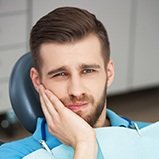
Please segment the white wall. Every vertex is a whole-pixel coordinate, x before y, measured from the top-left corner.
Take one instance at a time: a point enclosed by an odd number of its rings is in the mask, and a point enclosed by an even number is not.
[[[133,70],[132,75],[133,73],[132,82],[132,86],[134,89],[141,88],[148,86],[159,85],[159,71],[158,73],[159,65],[159,0],[138,0],[137,3],[137,13],[135,29],[136,28],[135,34],[134,53],[133,51],[134,57]]]
[[[28,16],[27,12],[28,8],[26,0],[16,0],[12,1],[8,0],[0,0],[0,113],[6,111],[11,108],[10,104],[8,87],[9,79],[10,74],[13,66],[18,58],[23,54],[26,52],[26,48],[27,42],[26,43],[27,37],[27,22]]]

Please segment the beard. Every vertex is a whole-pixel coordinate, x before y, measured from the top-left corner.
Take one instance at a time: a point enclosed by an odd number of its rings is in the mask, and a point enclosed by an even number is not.
[[[94,127],[94,126],[98,120],[106,104],[106,88],[103,92],[101,97],[98,102],[94,103],[96,102],[92,103],[92,108],[90,112],[85,115],[82,114],[82,112],[77,112],[77,114],[85,120],[90,126]]]
[[[90,126],[94,127],[94,126],[99,118],[106,104],[107,88],[107,84],[105,84],[105,86],[101,96],[99,100],[97,101],[96,102],[94,98],[92,97],[94,96],[84,94],[83,96],[82,94],[80,98],[79,96],[77,100],[77,97],[73,96],[72,96],[68,98],[60,99],[61,101],[65,106],[69,104],[70,103],[83,102],[87,102],[91,104],[91,110],[90,108],[89,112],[84,112],[80,110],[76,112],[75,113],[85,120]]]

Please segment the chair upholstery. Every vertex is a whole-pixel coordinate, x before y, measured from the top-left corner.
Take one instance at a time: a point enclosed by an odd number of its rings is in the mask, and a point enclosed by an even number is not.
[[[9,84],[9,93],[12,107],[19,120],[22,124],[29,132],[33,133],[36,127],[36,121],[39,116],[43,116],[43,114],[40,106],[40,102],[38,94],[34,88],[34,87],[30,78],[30,69],[33,65],[33,63],[31,53],[27,53],[21,57],[16,63],[11,73]]]
[[[0,147],[3,143],[2,140],[1,142],[0,140]]]

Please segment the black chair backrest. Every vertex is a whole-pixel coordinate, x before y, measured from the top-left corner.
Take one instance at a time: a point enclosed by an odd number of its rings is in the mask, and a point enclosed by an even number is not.
[[[27,53],[21,57],[16,63],[11,73],[9,84],[9,93],[12,107],[19,120],[22,124],[29,132],[33,133],[36,127],[36,122],[38,117],[43,116],[43,114],[40,105],[39,97],[34,87],[30,78],[30,69],[33,65],[32,57],[31,53]]]
[[[3,143],[2,140],[1,142],[0,140],[0,147]]]

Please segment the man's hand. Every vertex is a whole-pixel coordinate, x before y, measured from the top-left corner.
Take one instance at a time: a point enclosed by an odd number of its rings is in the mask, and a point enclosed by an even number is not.
[[[83,159],[87,158],[91,159],[95,159],[97,155],[97,145],[95,132],[93,128],[83,119],[73,112],[64,106],[63,104],[52,92],[40,85],[39,88],[39,92],[42,109],[44,113],[48,126],[49,132],[59,139],[62,142],[73,147],[75,151],[74,159]]]

